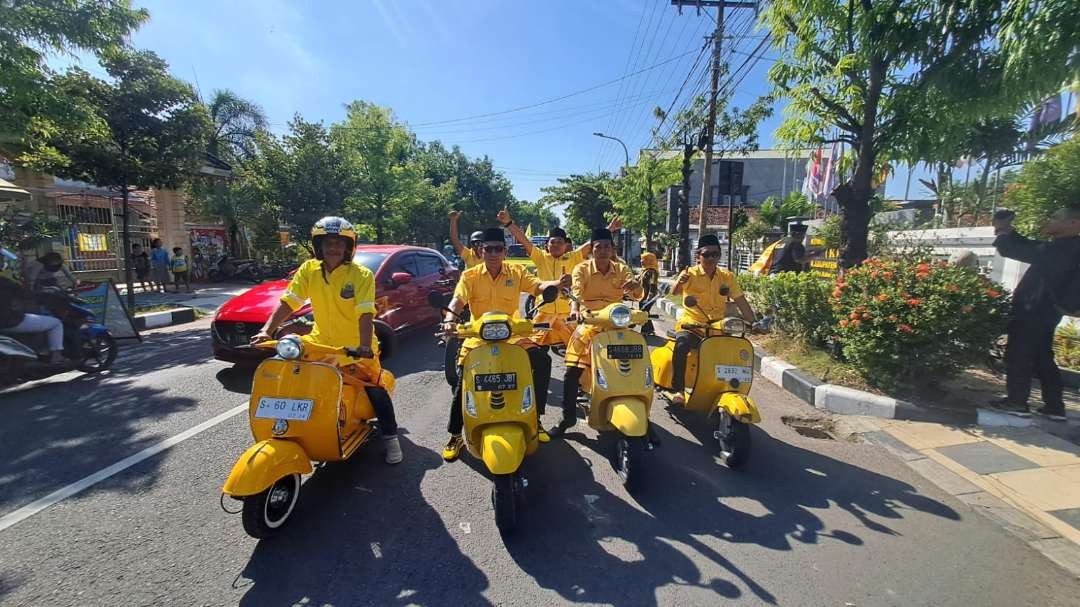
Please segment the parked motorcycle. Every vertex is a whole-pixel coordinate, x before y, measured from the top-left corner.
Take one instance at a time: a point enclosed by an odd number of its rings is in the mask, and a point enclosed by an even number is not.
[[[352,349],[328,346],[305,341],[293,334],[277,340],[260,343],[256,347],[274,349],[277,355],[262,362],[256,370],[249,403],[249,422],[255,442],[236,462],[223,486],[223,494],[241,501],[242,524],[245,531],[254,538],[265,539],[273,536],[286,524],[298,500],[301,488],[301,475],[313,473],[312,462],[344,461],[355,455],[364,444],[378,434],[376,414],[365,390],[367,386],[378,385],[392,393],[394,376],[384,369],[374,378],[369,368],[350,363],[360,354]]]
[[[262,282],[263,277],[260,273],[258,264],[253,260],[233,260],[226,254],[221,254],[210,268],[208,272],[209,282],[249,281],[256,284]]]
[[[747,461],[751,449],[750,425],[760,423],[761,419],[757,406],[748,395],[753,379],[753,345],[744,336],[749,328],[742,318],[730,317],[720,320],[709,319],[705,325],[683,323],[682,328],[700,332],[703,336],[700,346],[689,354],[686,368],[685,383],[687,390],[683,407],[687,410],[707,413],[711,419],[715,436],[722,460],[731,468],[737,468]],[[675,333],[669,330],[665,346],[653,350],[651,358],[654,378],[661,387],[669,388],[672,384]],[[683,302],[686,307],[697,307],[697,299],[688,295]]]
[[[530,359],[525,349],[509,342],[513,336],[528,337],[537,329],[546,327],[526,319],[514,319],[510,314],[488,313],[478,318],[456,324],[454,332],[456,338],[481,341],[463,360],[462,393],[465,445],[472,455],[484,462],[493,479],[491,500],[494,508],[497,528],[503,533],[510,533],[515,527],[518,517],[517,506],[524,501],[524,491],[528,483],[521,471],[524,458],[535,453],[539,446],[538,419]],[[429,304],[446,312],[446,296],[433,291],[428,297]],[[542,294],[545,302],[555,301],[557,287],[550,287]]]

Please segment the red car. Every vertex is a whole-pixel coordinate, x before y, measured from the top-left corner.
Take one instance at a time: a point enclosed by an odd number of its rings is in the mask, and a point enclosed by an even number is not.
[[[375,322],[375,330],[381,345],[383,359],[389,358],[395,350],[398,336],[409,331],[438,324],[441,314],[427,304],[427,294],[433,290],[451,293],[461,274],[439,252],[426,248],[396,245],[358,245],[353,259],[370,269],[375,275],[377,316]],[[211,328],[214,355],[217,359],[235,363],[256,362],[271,355],[272,350],[247,348],[250,338],[262,328],[278,305],[281,296],[289,284],[288,279],[263,283],[229,300],[216,311]],[[304,335],[310,331],[310,305],[305,305],[291,317],[279,334],[295,333]]]

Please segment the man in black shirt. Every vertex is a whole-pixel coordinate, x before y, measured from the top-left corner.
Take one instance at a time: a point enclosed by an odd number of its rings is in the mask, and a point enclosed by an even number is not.
[[[1080,209],[1062,209],[1055,213],[1043,230],[1051,241],[1032,240],[1016,233],[1012,228],[1013,212],[1000,210],[993,219],[996,237],[994,245],[1002,256],[1031,264],[1013,293],[1013,316],[1008,328],[1008,342],[1006,354],[1007,397],[991,403],[993,407],[1021,417],[1029,416],[1028,400],[1033,376],[1039,377],[1044,405],[1035,412],[1059,421],[1065,420],[1062,378],[1054,360],[1053,342],[1056,329],[1063,315],[1056,305],[1055,294],[1062,292],[1068,281],[1077,280],[1074,270],[1080,262]]]
[[[807,230],[807,225],[800,223],[789,225],[789,236],[785,237],[773,250],[773,262],[770,267],[769,274],[776,274],[782,272],[801,272],[806,271],[807,265],[811,259],[803,244]]]

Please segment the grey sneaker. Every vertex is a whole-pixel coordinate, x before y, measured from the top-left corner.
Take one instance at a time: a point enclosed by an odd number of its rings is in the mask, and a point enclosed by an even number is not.
[[[1001,398],[987,403],[992,409],[1012,415],[1025,418],[1030,417],[1031,413],[1027,404],[1021,404],[1015,403],[1006,398]]]
[[[397,464],[403,461],[403,454],[398,437],[396,436],[384,437],[385,457],[385,462],[388,464]]]
[[[1062,422],[1067,421],[1066,414],[1064,407],[1052,407],[1047,405],[1043,405],[1035,409],[1034,413],[1054,421],[1060,421]]]

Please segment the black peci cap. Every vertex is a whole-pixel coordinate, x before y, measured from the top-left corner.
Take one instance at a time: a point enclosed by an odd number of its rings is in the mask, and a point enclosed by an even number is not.
[[[567,239],[567,233],[561,228],[555,227],[557,228],[552,228],[549,232],[549,238],[558,238]]]
[[[709,246],[715,246],[719,247],[720,243],[718,237],[714,234],[707,234],[698,239],[697,248],[700,249]]]
[[[612,234],[610,230],[606,228],[594,228],[591,233],[590,242],[593,242],[601,240],[613,240]]]
[[[505,245],[505,236],[502,228],[492,227],[484,230],[483,235],[483,239],[485,243],[490,242],[497,242]]]

